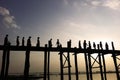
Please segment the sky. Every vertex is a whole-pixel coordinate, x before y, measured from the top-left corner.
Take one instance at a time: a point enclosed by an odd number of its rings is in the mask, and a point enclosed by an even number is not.
[[[20,41],[24,35],[26,41],[30,35],[32,38],[32,45],[36,45],[38,35],[40,37],[41,45],[42,46],[43,46],[48,43],[48,41],[51,37],[53,40],[53,45],[54,47],[58,38],[64,47],[68,44],[66,43],[70,38],[72,41],[72,47],[78,46],[78,41],[81,40],[81,41],[85,40],[93,42],[99,43],[99,41],[103,41],[103,43],[107,42],[109,43],[109,45],[112,40],[115,44],[115,48],[118,49],[120,48],[120,36],[119,38],[120,30],[120,26],[119,28],[120,22],[120,0],[0,0],[0,44],[3,44],[3,41],[6,34],[10,35],[9,36],[9,40],[13,46],[14,44],[15,46],[16,36],[20,36]],[[12,54],[11,57],[12,57],[11,62],[13,64],[14,62],[14,57],[16,60],[15,64],[16,62],[17,67],[21,67],[22,66],[19,66],[24,64],[24,52],[12,52],[15,53],[22,53],[17,55]],[[43,60],[42,55],[43,55],[42,53],[40,57],[39,54],[35,53],[36,54],[32,54],[31,60],[31,64],[33,64],[36,66],[32,66],[31,72],[32,71],[39,69],[40,65],[38,66],[37,67],[35,63],[39,63],[39,59]],[[11,65],[10,70],[10,72],[15,72],[18,71],[18,70],[15,65],[12,65]],[[57,59],[58,58],[58,63],[59,61],[58,53],[57,55],[53,54],[53,58]],[[50,62],[54,65],[59,64],[59,63],[54,64],[56,63]],[[57,69],[52,71],[55,71],[59,68],[55,68]],[[13,67],[14,67],[15,70],[13,71]],[[80,60],[82,61],[81,57]],[[79,55],[82,56],[82,55],[83,54]],[[22,68],[24,67],[23,65]]]

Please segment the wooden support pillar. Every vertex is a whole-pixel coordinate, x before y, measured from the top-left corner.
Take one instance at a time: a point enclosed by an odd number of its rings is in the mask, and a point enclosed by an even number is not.
[[[89,52],[88,55],[89,67],[90,79],[91,80],[93,80],[92,74],[92,70],[91,61],[91,44],[89,40],[89,47],[87,48]]]
[[[105,61],[104,53],[102,53],[103,63],[104,68],[103,66],[104,72],[104,77],[105,79],[103,80],[107,80],[106,70],[106,66]]]
[[[63,56],[62,58],[63,52],[61,52],[59,53],[60,57],[60,69],[61,73],[60,71],[61,80],[64,80],[64,77],[63,72],[64,74],[63,69]]]
[[[71,80],[71,70],[70,57],[70,52],[69,51],[67,52],[68,64],[68,76],[69,80]],[[71,41],[70,39],[67,43],[68,50],[70,50],[71,48]]]
[[[104,76],[104,80],[107,80],[106,71],[106,67],[104,54],[106,53],[102,53],[103,66],[104,74],[103,72]],[[100,45],[102,51],[103,49],[102,42],[100,42]],[[106,46],[106,50],[108,50],[108,46]]]
[[[3,80],[7,80],[8,76],[9,65],[10,61],[10,44],[8,44],[7,52],[6,57],[6,64],[5,75],[5,79]]]
[[[77,54],[75,50],[74,56],[75,62],[75,66],[76,76],[76,80],[79,80],[78,69],[78,65],[77,58]],[[76,48],[75,47],[75,49],[76,49]]]
[[[97,45],[98,49],[99,62],[100,68],[101,80],[104,80],[103,72],[102,68],[101,55],[99,52],[100,48],[99,45]]]
[[[4,80],[5,76],[4,78],[5,73],[5,69],[6,65],[5,67],[6,61],[6,57],[7,53],[6,55],[7,51],[7,47],[5,45],[4,47],[2,59],[2,63],[1,72],[1,80]]]
[[[47,73],[47,45],[46,43],[45,47],[44,60],[44,80],[46,80],[47,76],[46,77]]]
[[[47,65],[48,68],[47,67],[48,70],[48,80],[50,80],[50,51],[48,51],[48,62],[47,60],[48,64],[48,67]]]
[[[48,73],[48,80],[50,80],[50,50],[52,47],[52,40],[51,38],[48,42],[48,49],[49,47],[48,54],[48,61],[47,59],[48,64],[47,67],[48,71],[47,75]]]
[[[85,51],[84,55],[85,60],[86,72],[87,80],[91,80],[89,78],[89,72],[88,63],[87,54]],[[85,39],[83,44],[84,48],[84,52],[85,50],[86,52],[86,46],[87,44]]]
[[[70,53],[68,51],[67,55],[68,59],[68,72],[69,80],[71,80],[71,70],[70,57]]]
[[[117,64],[116,56],[115,53],[113,53],[112,54],[113,59],[116,72],[116,74],[117,80],[120,80],[119,72]],[[114,44],[112,41],[112,46],[113,52],[115,51]]]
[[[90,76],[90,80],[93,80],[92,74],[92,70],[91,61],[91,53],[88,53],[88,57],[89,65]]]
[[[28,80],[29,74],[30,62],[30,52],[29,48],[31,47],[28,47],[25,55],[25,61],[24,74],[24,80]]]
[[[89,80],[89,71],[88,64],[87,53],[84,53],[85,63],[86,68],[86,72],[87,80]]]

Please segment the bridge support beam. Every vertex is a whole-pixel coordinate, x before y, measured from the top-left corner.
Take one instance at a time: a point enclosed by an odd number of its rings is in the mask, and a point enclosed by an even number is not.
[[[5,45],[4,48],[3,52],[2,61],[1,74],[1,78],[0,79],[3,80],[7,80],[8,76],[9,65],[10,59],[10,43],[7,44],[9,45]]]
[[[63,68],[63,56],[62,58],[63,52],[61,52],[59,53],[60,57],[60,70],[61,80],[64,80],[64,76],[63,73],[64,75]]]
[[[76,76],[76,80],[79,80],[78,70],[78,66],[77,55],[76,50],[74,54],[74,60],[75,58],[74,62],[75,60],[75,71],[76,73],[75,72]]]
[[[117,80],[120,80],[119,72],[117,64],[116,55],[115,53],[112,53],[112,55],[113,59],[116,72],[116,74]],[[114,44],[112,41],[112,46],[113,52],[115,51]]]
[[[28,47],[25,54],[25,61],[24,74],[24,80],[28,80],[29,74],[30,62],[30,52],[29,48],[31,47]]]
[[[45,46],[44,59],[44,80],[46,80],[47,76],[47,43]]]
[[[103,72],[102,65],[101,57],[101,53],[98,52],[99,62],[100,68],[101,80],[104,80]],[[97,44],[98,50],[99,52],[100,49],[99,44],[98,46]]]

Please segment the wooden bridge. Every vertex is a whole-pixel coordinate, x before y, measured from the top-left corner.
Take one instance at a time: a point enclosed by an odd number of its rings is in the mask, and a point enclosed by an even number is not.
[[[27,39],[27,43],[26,47],[24,44],[24,40],[22,41],[22,45],[19,45],[19,36],[16,40],[16,45],[11,45],[9,41],[8,40],[8,36],[6,36],[4,41],[4,45],[0,45],[0,50],[3,51],[2,61],[1,74],[0,79],[3,80],[8,80],[8,72],[10,59],[10,51],[26,51],[25,55],[25,59],[24,76],[24,80],[28,80],[29,78],[30,59],[30,51],[40,51],[44,52],[44,74],[43,79],[46,80],[50,80],[50,61],[51,53],[49,52],[57,52],[59,53],[60,61],[60,79],[63,80],[64,80],[64,68],[68,68],[68,76],[69,80],[73,80],[71,78],[71,65],[70,58],[71,60],[70,54],[73,53],[74,53],[75,70],[76,80],[82,80],[79,77],[78,68],[78,64],[77,57],[78,59],[77,55],[80,53],[84,54],[84,58],[86,67],[86,74],[87,80],[93,80],[93,74],[92,69],[95,68],[99,69],[100,70],[101,80],[107,80],[106,71],[106,66],[105,59],[104,55],[107,54],[112,54],[112,56],[114,64],[115,72],[117,79],[118,80],[120,80],[119,69],[120,64],[116,61],[119,60],[120,60],[117,56],[119,56],[120,54],[120,50],[115,50],[113,41],[111,43],[112,49],[110,50],[108,45],[106,42],[105,47],[105,49],[103,49],[103,45],[101,41],[99,44],[97,44],[93,43],[93,47],[90,41],[87,44],[86,40],[84,40],[83,45],[83,47],[81,47],[81,42],[79,41],[78,45],[80,46],[72,48],[71,45],[71,41],[70,39],[67,43],[67,47],[62,47],[58,39],[57,42],[57,47],[53,47],[52,44],[52,39],[49,40],[47,45],[46,43],[45,46],[40,46],[39,38],[38,38],[36,46],[32,46],[31,43],[30,36],[28,40]],[[97,57],[95,58],[91,55],[95,53],[97,54]],[[95,63],[98,63],[99,65],[100,66],[94,67],[94,65]],[[95,60],[92,63],[91,59]],[[65,64],[66,62],[68,66],[65,66]],[[65,59],[65,60],[63,59],[64,57]],[[68,55],[65,55],[66,54]]]

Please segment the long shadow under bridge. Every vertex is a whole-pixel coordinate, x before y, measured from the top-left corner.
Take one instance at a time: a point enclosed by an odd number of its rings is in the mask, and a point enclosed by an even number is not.
[[[30,37],[27,42],[27,46],[24,46],[24,40],[21,46],[19,44],[19,40],[17,37],[16,45],[11,45],[7,37],[6,37],[4,41],[4,45],[0,45],[0,50],[3,51],[2,61],[1,74],[0,79],[3,80],[8,80],[8,74],[10,58],[10,51],[26,51],[25,56],[25,63],[23,79],[26,80],[30,79],[29,78],[30,60],[30,52],[33,51],[40,51],[44,52],[44,74],[43,79],[46,80],[50,80],[50,61],[51,53],[49,52],[57,52],[59,53],[60,61],[60,79],[63,80],[64,80],[64,68],[68,68],[68,79],[71,80],[71,64],[70,60],[71,60],[70,54],[73,53],[74,53],[75,70],[76,80],[82,80],[79,77],[77,55],[80,53],[84,54],[84,57],[86,69],[86,74],[87,80],[93,80],[93,71],[92,73],[93,68],[96,68],[100,70],[101,80],[107,80],[106,71],[105,54],[112,54],[113,62],[114,62],[115,72],[117,79],[118,80],[120,80],[119,69],[120,69],[120,65],[117,60],[120,60],[118,57],[120,54],[120,50],[115,50],[113,41],[111,43],[112,49],[110,50],[108,45],[106,42],[105,46],[105,49],[103,49],[103,45],[101,41],[99,44],[96,44],[94,42],[92,47],[90,40],[87,44],[86,41],[87,40],[84,40],[83,45],[83,47],[81,47],[81,43],[79,40],[79,44],[78,48],[76,47],[72,48],[71,45],[71,40],[67,42],[67,47],[62,47],[58,39],[57,42],[57,47],[53,47],[52,44],[52,40],[49,40],[47,45],[46,43],[44,47],[40,46],[40,43],[38,38],[37,45],[38,46],[31,46],[31,42]],[[97,57],[95,58],[91,55],[95,53],[96,54],[97,52]],[[94,65],[95,63],[97,63],[100,65],[96,67],[94,67]],[[92,63],[91,59],[95,60]],[[67,66],[64,65],[67,63]],[[66,59],[63,59],[64,58]]]

